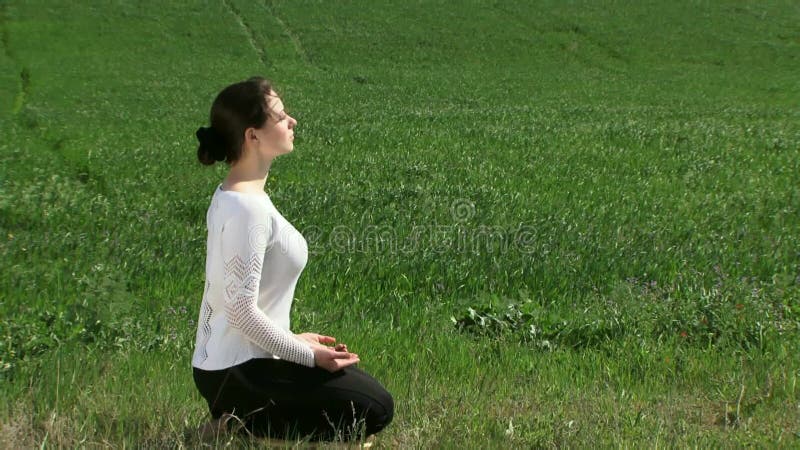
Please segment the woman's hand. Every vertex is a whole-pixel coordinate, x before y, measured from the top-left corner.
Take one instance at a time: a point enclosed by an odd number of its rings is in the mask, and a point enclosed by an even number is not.
[[[312,333],[302,333],[294,335],[304,341],[310,343],[314,353],[315,365],[331,372],[335,372],[347,366],[360,362],[358,355],[347,350],[346,344],[336,344],[333,349],[326,344],[334,344],[336,340],[334,337]]]
[[[323,345],[312,345],[312,349],[314,353],[315,365],[331,372],[335,372],[343,368],[357,363],[360,361],[357,354],[344,351],[337,351]]]
[[[295,336],[302,340],[310,343],[314,345],[321,345],[328,349],[327,344],[334,344],[336,340],[335,338],[330,336],[322,335],[315,333],[305,332],[307,333],[296,334]],[[335,345],[334,350],[347,352],[347,348],[346,344],[341,343]]]

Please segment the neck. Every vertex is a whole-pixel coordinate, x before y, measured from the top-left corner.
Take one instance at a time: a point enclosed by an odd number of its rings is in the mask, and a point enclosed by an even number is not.
[[[272,159],[263,159],[250,157],[241,160],[232,166],[228,175],[227,180],[229,187],[235,184],[245,185],[249,190],[258,191],[263,191],[268,177],[270,168],[272,163]]]

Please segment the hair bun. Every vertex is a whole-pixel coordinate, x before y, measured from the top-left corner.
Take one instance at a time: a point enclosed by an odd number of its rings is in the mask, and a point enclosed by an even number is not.
[[[212,127],[204,127],[200,126],[197,130],[195,134],[202,147],[207,147],[209,150],[209,154],[217,161],[222,161],[226,158],[225,145],[225,139]]]

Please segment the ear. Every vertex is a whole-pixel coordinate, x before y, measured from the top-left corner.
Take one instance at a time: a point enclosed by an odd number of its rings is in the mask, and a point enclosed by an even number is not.
[[[249,140],[253,140],[257,141],[258,140],[258,136],[257,135],[254,128],[248,128],[246,131],[246,138]]]

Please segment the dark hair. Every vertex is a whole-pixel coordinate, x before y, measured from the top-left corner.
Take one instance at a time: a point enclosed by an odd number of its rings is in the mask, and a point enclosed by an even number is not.
[[[205,165],[211,165],[218,161],[224,161],[229,165],[234,163],[241,157],[245,130],[250,127],[261,128],[273,112],[268,105],[266,97],[272,93],[277,95],[271,81],[259,76],[255,76],[243,81],[226,86],[216,97],[211,107],[210,116],[210,127],[199,127],[195,134],[199,142],[197,153],[199,161]]]

